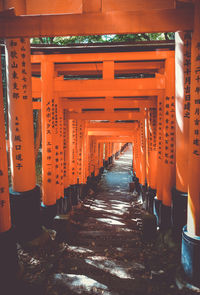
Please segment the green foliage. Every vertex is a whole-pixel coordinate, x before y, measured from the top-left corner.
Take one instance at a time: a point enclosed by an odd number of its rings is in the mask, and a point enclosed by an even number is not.
[[[174,39],[174,33],[144,33],[142,34],[119,34],[101,35],[79,36],[74,36],[56,37],[34,38],[31,39],[31,43],[34,44],[55,44],[59,45],[76,44],[100,43],[111,42],[134,42],[141,41],[162,40],[170,40]]]

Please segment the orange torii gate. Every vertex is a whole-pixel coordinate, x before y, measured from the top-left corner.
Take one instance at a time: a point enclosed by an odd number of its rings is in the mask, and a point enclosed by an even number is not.
[[[187,226],[183,231],[182,263],[185,273],[192,283],[199,284],[200,279],[199,242],[200,231],[199,226],[200,213],[199,198],[200,185],[197,177],[199,171],[200,155],[200,133],[199,128],[200,124],[199,99],[200,94],[199,87],[199,73],[200,61],[199,56],[200,44],[200,2],[196,0],[191,1],[157,0],[153,1],[141,0],[128,1],[98,0],[94,3],[89,0],[66,1],[56,0],[56,9],[52,0],[41,3],[23,0],[17,1],[11,0],[9,1],[0,1],[0,38],[7,38],[8,58],[13,67],[9,67],[9,78],[10,126],[12,126],[12,135],[10,139],[12,168],[13,188],[19,194],[24,193],[27,197],[32,190],[37,190],[35,185],[34,166],[33,136],[31,120],[25,122],[25,114],[31,118],[30,81],[30,56],[26,47],[15,45],[16,41],[27,43],[29,37],[95,34],[161,32],[176,32],[176,48],[177,52],[175,66],[177,72],[175,83],[174,75],[169,80],[169,72],[175,65],[170,59],[166,62],[164,75],[166,81],[164,99],[159,101],[157,138],[158,150],[158,167],[162,167],[165,177],[159,177],[160,182],[157,186],[157,204],[162,204],[161,216],[169,222],[171,191],[171,186],[175,186],[173,201],[173,215],[178,217],[178,207],[184,209],[181,204],[188,194],[188,211]],[[102,85],[106,87],[106,83],[98,83],[94,85],[99,88],[99,93],[105,97],[120,96],[128,83],[113,83],[113,91],[112,96],[109,89],[101,90]],[[156,93],[156,89],[151,89],[149,95],[148,90],[136,89],[133,96],[155,96],[164,95]],[[48,89],[43,85],[39,92],[45,93],[46,97],[42,103],[51,104],[51,109],[55,109],[55,102],[49,95]],[[93,97],[95,90],[92,84],[88,83],[89,91],[85,90],[84,94]],[[65,88],[67,84],[60,80],[55,83],[49,84],[49,88],[61,86]],[[57,159],[57,145],[51,149],[51,157]],[[53,135],[58,137],[57,126],[54,125],[53,130],[47,128]],[[183,224],[180,220],[174,220],[174,225],[180,228]],[[2,192],[0,201],[8,200],[8,191],[5,196]],[[48,133],[44,140],[52,144],[52,139]],[[32,235],[38,234],[38,226],[32,230]],[[77,97],[72,88],[73,83],[70,84],[72,97]],[[52,65],[49,60],[48,67],[52,75]],[[21,126],[26,126],[25,130],[29,135],[22,132]],[[76,129],[76,122],[72,122],[72,129]],[[30,161],[26,161],[27,155],[32,155]],[[6,231],[2,223],[0,225],[2,232]],[[25,83],[17,83],[20,77]],[[60,97],[63,93],[57,93],[56,98]],[[20,145],[23,152],[17,152]],[[31,174],[27,176],[27,166]],[[13,40],[14,51],[10,46]],[[137,142],[143,137],[138,135]],[[16,144],[16,135],[17,137],[20,144]],[[41,71],[45,74],[45,65]],[[54,78],[49,76],[51,83]],[[83,115],[82,120],[88,120]],[[176,160],[174,156],[176,146]],[[148,157],[152,151],[148,150]],[[39,208],[36,201],[35,208]],[[193,31],[192,38],[189,32]],[[150,140],[149,146],[154,143]],[[24,212],[28,211],[25,205]],[[176,99],[174,93],[176,87]],[[191,55],[189,48],[191,44]],[[77,95],[81,94],[77,90]],[[76,121],[72,116],[72,121]],[[12,244],[9,240],[8,245]]]
[[[65,114],[69,120],[73,121],[92,120],[108,120],[113,122],[121,120],[139,120],[143,118],[141,112],[139,114],[137,109],[142,110],[149,107],[156,107],[156,95],[163,93],[164,87],[164,80],[162,75],[154,78],[144,79],[131,79],[131,84],[129,79],[118,80],[114,79],[115,73],[114,61],[125,61],[125,65],[119,71],[125,70],[127,65],[129,72],[133,67],[135,72],[138,66],[140,70],[143,66],[146,71],[164,73],[164,63],[163,59],[169,56],[173,56],[173,52],[169,51],[162,51],[158,53],[150,52],[147,65],[143,62],[140,64],[137,60],[144,60],[148,58],[146,52],[126,53],[120,53],[116,54],[109,53],[105,53],[66,55],[47,55],[49,56],[36,55],[32,56],[32,68],[34,74],[40,75],[40,68],[39,64],[48,64],[54,67],[55,74],[51,76],[51,82],[46,80],[47,86],[50,82],[53,88],[51,97],[55,96],[60,97],[58,104],[62,106],[63,109],[68,110]],[[101,71],[102,80],[66,80],[61,76],[57,77],[57,75],[64,74],[72,74],[74,67],[77,75],[78,72],[80,76],[89,72],[93,69],[92,62],[100,62],[100,68],[95,71]],[[41,80],[37,78],[32,78],[33,92],[33,97],[41,97],[40,92],[42,88],[41,82],[45,80],[45,73]],[[113,95],[132,95],[133,98],[117,98]],[[76,184],[75,168],[72,168],[73,178],[73,183]],[[40,108],[40,102],[33,102],[34,108]],[[145,94],[145,98],[135,98],[134,95]],[[136,64],[131,61],[131,66],[127,60],[136,58]],[[53,197],[52,201],[55,207],[57,197]],[[71,62],[72,68],[72,72],[69,69],[69,62]],[[91,142],[95,150],[97,145]],[[65,70],[65,64],[67,60],[67,67]],[[45,133],[46,128],[43,124]],[[89,70],[87,64],[89,61]],[[72,163],[76,162],[75,158]],[[73,152],[71,156],[77,152]],[[68,169],[68,174],[71,172]],[[91,97],[94,99],[87,99]],[[44,200],[48,206],[48,203]]]

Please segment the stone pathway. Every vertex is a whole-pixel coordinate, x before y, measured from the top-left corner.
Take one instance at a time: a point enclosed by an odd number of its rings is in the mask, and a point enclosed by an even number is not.
[[[132,161],[130,148],[103,174],[96,193],[86,199],[81,209],[77,210],[70,220],[57,220],[55,227],[57,234],[55,242],[58,247],[47,255],[43,253],[26,253],[21,250],[21,258],[24,262],[26,273],[23,287],[27,294],[65,295],[86,294],[123,295],[189,294],[188,292],[178,290],[174,282],[176,268],[179,262],[179,255],[177,247],[168,247],[165,243],[163,238],[160,234],[155,242],[147,243],[142,242],[140,229],[141,217],[144,212],[141,207],[137,194],[129,192],[129,183],[131,179],[131,167]]]

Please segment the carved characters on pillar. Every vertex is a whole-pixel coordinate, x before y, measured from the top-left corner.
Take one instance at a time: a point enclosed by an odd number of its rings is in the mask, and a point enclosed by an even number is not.
[[[157,193],[156,191],[157,198],[158,200],[162,200],[163,184],[163,168],[164,148],[164,140],[165,140],[163,135],[164,135],[163,125],[164,117],[164,97],[162,96],[158,96],[157,107],[157,153],[157,167],[156,180],[157,182],[156,187]]]
[[[11,172],[13,187],[14,191],[24,191],[34,189],[36,180],[35,175],[34,146],[33,119],[32,104],[31,76],[30,47],[29,39],[19,38],[14,39],[7,39],[6,42],[7,75],[8,87],[8,104],[10,133],[11,161]],[[28,122],[26,118],[26,117],[28,117]]]
[[[160,97],[159,99],[158,104],[158,118],[157,139],[158,156],[158,159],[161,160],[163,159],[163,152],[162,148],[163,142],[163,112],[164,114],[163,109],[163,101]]]
[[[82,183],[84,182],[83,167],[83,143],[84,137],[83,139],[84,131],[84,121],[82,120],[77,120],[77,132],[78,130],[77,139],[77,173],[78,183]]]
[[[18,116],[15,116],[15,131],[14,142],[15,158],[15,165],[18,170],[19,170],[23,167],[23,163],[22,148],[22,141],[20,133],[20,129],[23,128],[20,123]]]
[[[138,165],[139,155],[138,140],[138,131],[137,129],[136,134],[134,138],[134,145],[133,149],[134,159],[134,170],[136,174],[136,175],[139,179],[139,172]]]
[[[54,99],[50,100],[48,100],[45,105],[46,121],[46,130],[45,134],[46,142],[46,152],[44,156],[46,157],[46,169],[43,170],[43,173],[46,173],[46,179],[49,184],[53,182],[53,177],[52,173],[53,167],[52,168],[53,160],[53,147],[52,140],[53,130],[52,130],[54,126],[52,123],[54,121],[52,120],[54,109]]]
[[[190,118],[190,112],[191,88],[191,33],[189,32],[185,32],[184,37],[184,89],[185,87],[184,92],[184,118]]]
[[[148,151],[150,152],[154,150],[155,152],[156,148],[156,128],[157,124],[156,126],[157,118],[157,110],[155,109],[150,109],[148,113],[150,115],[148,116],[149,122],[148,121],[149,129],[149,138]]]
[[[58,99],[56,98],[52,103],[52,128],[54,129],[53,144],[54,159],[53,168],[55,172],[55,183],[56,197],[59,198],[60,177],[60,155],[60,148],[59,135],[58,116]]]
[[[196,49],[195,64],[193,69],[194,81],[193,85],[194,89],[194,107],[192,115],[193,125],[194,125],[193,134],[193,153],[196,157],[200,158],[200,42],[196,42]]]
[[[141,120],[140,123],[140,146],[141,144],[140,148],[141,162],[140,168],[141,174],[141,178],[140,183],[144,185],[145,184],[146,174],[146,152],[145,135],[145,124],[144,120]]]
[[[0,78],[0,129],[0,180],[0,233],[9,230],[11,226],[10,210],[9,193],[8,173],[7,160],[6,146],[5,133],[4,115],[3,104],[3,99],[2,84],[1,75]],[[0,70],[1,68],[1,55],[0,57]],[[0,71],[0,76],[1,74],[1,69]]]
[[[77,169],[76,165],[77,161],[77,120],[72,120],[72,150],[71,167],[72,183],[70,184],[76,184],[77,182]]]
[[[105,143],[105,159],[107,162],[109,155],[108,154],[109,150],[108,143]]]
[[[63,174],[64,182],[64,186],[66,189],[66,184],[65,186],[67,175],[67,127],[68,123],[66,111],[64,108],[63,113]]]
[[[156,108],[150,108],[148,112],[147,129],[147,143],[148,147],[146,155],[146,161],[147,165],[146,169],[147,175],[147,183],[151,188],[155,189],[156,183],[157,163],[157,146],[156,142],[157,130],[157,112]]]
[[[21,98],[22,99],[28,99],[28,85],[27,83],[28,79],[27,74],[28,70],[27,69],[28,65],[27,60],[27,44],[28,40],[23,38],[19,39],[11,39],[6,41],[9,42],[10,48],[10,53],[9,57],[11,62],[10,66],[11,68],[11,73],[13,81],[12,85],[8,85],[12,90],[12,98],[17,100]],[[23,91],[20,90],[22,89]]]
[[[174,96],[166,96],[165,98],[164,107],[165,111],[164,116],[164,139],[165,137],[164,146],[164,163],[167,164],[174,165],[175,163],[175,100]]]
[[[60,186],[59,193],[59,197],[64,197],[64,165],[63,167],[64,162],[64,158],[63,143],[63,110],[59,102],[58,105],[58,126],[59,144],[59,148],[60,146],[59,153],[59,176]]]

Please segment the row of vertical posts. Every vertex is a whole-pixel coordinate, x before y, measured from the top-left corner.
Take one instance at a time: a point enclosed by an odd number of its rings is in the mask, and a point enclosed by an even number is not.
[[[198,179],[200,163],[200,70],[200,2],[195,0],[195,7],[194,32],[176,32],[176,48],[175,61],[171,58],[167,58],[165,62],[165,92],[163,96],[159,95],[157,101],[157,111],[151,109],[147,110],[147,116],[145,120],[145,126],[146,146],[143,148],[142,140],[143,136],[143,122],[140,122],[140,127],[135,136],[133,147],[133,169],[142,186],[146,178],[146,192],[145,197],[151,200],[150,212],[153,212],[152,205],[154,206],[154,213],[157,218],[157,222],[161,229],[165,230],[171,228],[176,237],[180,238],[182,232],[182,246],[181,261],[184,274],[191,284],[200,286],[200,206],[199,198],[200,184]],[[142,150],[146,148],[145,168],[141,174],[144,159]]]
[[[4,112],[1,73],[0,74],[0,131],[0,204],[0,255],[1,291],[4,292],[4,287],[8,293],[12,285],[4,285],[8,282],[8,278],[13,281],[19,268],[18,265],[16,245],[16,239],[19,241],[26,241],[34,238],[40,235],[41,231],[40,214],[40,190],[36,183],[34,149],[34,140],[32,100],[31,81],[30,46],[28,39],[20,38],[6,40],[6,54],[7,72],[9,129],[10,163],[12,187],[9,192],[6,144],[5,137]]]
[[[17,256],[16,241],[30,241],[42,234],[42,224],[49,226],[57,213],[65,214],[78,205],[81,197],[87,192],[88,185],[90,178],[98,177],[102,172],[105,161],[111,162],[111,158],[123,149],[121,144],[105,143],[92,136],[88,136],[87,127],[87,121],[69,119],[67,110],[63,109],[61,100],[54,91],[53,81],[55,73],[53,63],[43,58],[41,65],[41,83],[42,143],[42,188],[36,184],[33,118],[31,79],[30,46],[28,39],[20,38],[6,40],[6,56],[7,68],[8,100],[10,156],[10,165],[12,186],[9,191],[8,170],[5,132],[4,111],[1,74],[0,74],[0,157],[0,259],[1,286],[10,278],[14,278],[19,268]]]

